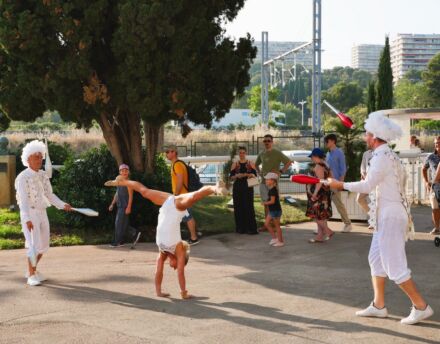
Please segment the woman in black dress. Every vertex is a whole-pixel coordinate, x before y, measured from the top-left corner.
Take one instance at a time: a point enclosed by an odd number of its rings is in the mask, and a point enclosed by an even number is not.
[[[249,187],[247,180],[249,178],[256,177],[256,171],[255,166],[253,163],[246,159],[246,147],[239,147],[239,160],[233,163],[231,167],[230,178],[234,181],[233,188],[234,216],[235,215],[236,232],[240,234],[258,234],[254,207],[254,191],[253,187]]]

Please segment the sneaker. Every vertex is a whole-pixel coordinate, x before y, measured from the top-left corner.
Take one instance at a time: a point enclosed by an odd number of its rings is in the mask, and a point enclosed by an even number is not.
[[[342,232],[344,233],[348,233],[352,231],[352,225],[350,224],[345,224],[343,229]]]
[[[362,310],[355,312],[356,316],[363,317],[371,317],[386,318],[388,315],[387,308],[385,307],[379,310],[376,306],[375,308],[373,301],[368,307]]]
[[[411,309],[410,315],[408,317],[401,319],[401,323],[406,325],[410,325],[415,324],[428,318],[434,314],[434,312],[432,308],[431,308],[428,304],[424,310],[419,310],[417,309],[413,306]]]
[[[187,240],[187,242],[190,246],[195,245],[196,245],[201,242],[199,240],[198,238],[194,239],[191,239],[191,238]]]
[[[272,246],[277,247],[283,247],[285,245],[284,242],[277,241],[277,242],[272,245]]]
[[[276,239],[271,239],[269,243],[270,246],[272,246],[279,241]]]
[[[35,274],[27,278],[27,284],[31,286],[36,286],[41,285],[41,283],[38,279],[36,275]]]
[[[313,234],[317,235],[318,234],[318,230],[314,230],[313,233]]]
[[[35,272],[35,275],[37,279],[41,282],[46,281],[47,279],[44,275],[39,272]]]
[[[216,187],[215,194],[220,196],[224,196],[228,195],[229,192],[225,185],[226,184],[222,181],[218,181],[216,184],[215,189]]]
[[[435,235],[440,234],[440,229],[436,228],[433,228],[430,232],[431,235]]]

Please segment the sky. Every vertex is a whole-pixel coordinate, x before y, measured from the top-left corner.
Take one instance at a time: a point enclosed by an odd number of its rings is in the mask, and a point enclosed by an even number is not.
[[[323,68],[331,68],[335,66],[349,66],[351,62],[351,47],[356,44],[384,44],[385,35],[389,35],[391,40],[399,33],[411,33],[440,34],[439,16],[440,12],[440,0],[322,0],[322,64]],[[244,36],[248,31],[255,40],[261,41],[261,31],[269,31],[269,41],[312,41],[312,0],[246,0],[244,7],[233,22],[226,24],[226,34],[236,38]]]

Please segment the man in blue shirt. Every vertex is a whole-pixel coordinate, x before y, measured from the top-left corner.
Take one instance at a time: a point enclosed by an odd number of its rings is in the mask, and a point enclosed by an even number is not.
[[[337,136],[334,134],[329,134],[324,137],[325,144],[329,151],[327,155],[326,161],[332,173],[333,178],[340,181],[344,181],[347,169],[345,160],[345,156],[342,150],[336,146],[337,140]],[[336,190],[332,190],[333,192],[332,196],[332,200],[336,207],[341,217],[342,222],[345,224],[342,232],[349,232],[352,230],[351,221],[348,216],[347,211],[343,202],[341,198],[341,192]]]
[[[440,162],[440,136],[437,136],[434,142],[435,146],[435,151],[427,157],[422,172],[426,187],[429,191],[429,195],[432,209],[432,219],[434,224],[434,228],[430,233],[434,235],[440,234],[440,211],[439,202],[437,198],[440,198],[440,183],[433,183],[436,175],[437,168]],[[428,176],[428,171],[430,172],[430,176]]]

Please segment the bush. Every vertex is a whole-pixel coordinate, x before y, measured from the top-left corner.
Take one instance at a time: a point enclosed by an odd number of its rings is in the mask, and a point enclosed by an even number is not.
[[[106,146],[102,145],[98,148],[94,148],[85,153],[76,160],[71,157],[67,160],[54,186],[54,190],[59,197],[73,206],[79,208],[84,207],[91,208],[99,212],[99,217],[88,217],[75,213],[63,213],[64,220],[61,221],[69,226],[79,228],[114,228],[114,216],[109,216],[108,207],[115,193],[115,188],[104,187],[104,182],[115,178],[118,174],[117,165]],[[139,181],[148,187],[165,191],[170,191],[170,170],[162,156],[158,156],[156,172],[154,175],[146,175],[138,173],[132,173],[131,179]],[[148,201],[142,198],[139,194],[135,193],[133,202],[132,213],[130,217],[132,226],[155,225],[157,221],[158,208]]]

